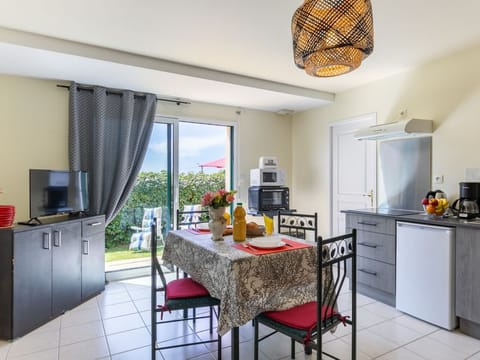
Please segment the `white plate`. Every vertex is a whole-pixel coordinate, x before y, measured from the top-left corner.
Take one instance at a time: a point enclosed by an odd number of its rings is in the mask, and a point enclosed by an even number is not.
[[[258,248],[271,249],[278,248],[284,246],[285,244],[284,242],[279,240],[277,241],[263,241],[256,239],[255,239],[251,241],[250,242],[249,244],[253,246]]]

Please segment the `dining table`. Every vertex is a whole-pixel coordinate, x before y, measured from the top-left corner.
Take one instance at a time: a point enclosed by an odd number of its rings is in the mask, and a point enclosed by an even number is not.
[[[239,347],[239,327],[247,323],[264,311],[281,310],[316,300],[316,248],[315,243],[285,235],[274,234],[281,243],[276,247],[255,247],[255,238],[240,242],[234,241],[232,236],[226,236],[220,241],[212,241],[210,233],[193,229],[169,231],[166,237],[162,259],[165,264],[177,266],[206,288],[213,297],[220,299],[220,307],[218,317],[217,331],[221,336],[231,331],[232,348],[231,359],[240,360]]]

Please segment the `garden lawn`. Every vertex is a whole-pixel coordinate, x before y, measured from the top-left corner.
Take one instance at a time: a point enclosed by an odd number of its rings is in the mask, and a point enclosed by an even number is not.
[[[150,251],[137,251],[129,250],[127,246],[122,246],[120,247],[116,247],[105,249],[105,262],[108,262],[120,260],[125,260],[132,259],[150,257]],[[163,252],[163,248],[158,248],[158,256],[161,256]]]

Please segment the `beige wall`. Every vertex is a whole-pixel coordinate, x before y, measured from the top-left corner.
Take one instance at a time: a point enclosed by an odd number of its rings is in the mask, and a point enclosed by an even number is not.
[[[0,187],[4,192],[0,197],[0,204],[11,204],[16,206],[16,221],[28,220],[29,208],[28,172],[30,168],[61,169],[68,169],[68,155],[67,151],[68,135],[68,92],[55,86],[57,82],[17,77],[0,75]]]
[[[29,215],[28,192],[28,170],[32,168],[55,169],[68,169],[68,90],[56,87],[57,81],[51,81],[4,75],[0,75],[0,187],[4,192],[0,197],[0,204],[11,204],[16,206],[16,221],[27,220]],[[158,102],[157,114],[212,121],[227,121],[237,123],[239,160],[236,176],[239,191],[238,196],[239,201],[247,202],[247,190],[249,183],[249,169],[258,166],[258,157],[262,155],[277,155],[280,163],[291,175],[291,122],[290,118],[266,112],[244,109],[237,115],[237,108],[207,104],[195,104],[178,106]]]
[[[329,235],[329,192],[329,123],[368,113],[376,113],[378,123],[396,121],[400,111],[406,109],[409,116],[434,120],[434,128],[432,156],[432,175],[444,175],[445,184],[431,186],[446,191],[451,201],[458,196],[458,182],[464,180],[465,168],[480,168],[480,72],[477,67],[480,62],[480,48],[467,50],[407,72],[346,92],[338,94],[334,103],[325,107],[294,115],[292,129],[292,153],[294,206],[299,209],[319,212],[320,235]]]

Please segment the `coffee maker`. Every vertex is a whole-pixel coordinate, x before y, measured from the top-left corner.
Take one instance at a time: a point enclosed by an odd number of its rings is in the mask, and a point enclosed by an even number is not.
[[[453,212],[457,217],[466,219],[470,219],[475,218],[480,215],[479,207],[478,205],[480,201],[480,182],[459,182],[459,199],[455,200],[452,205],[451,208]]]

